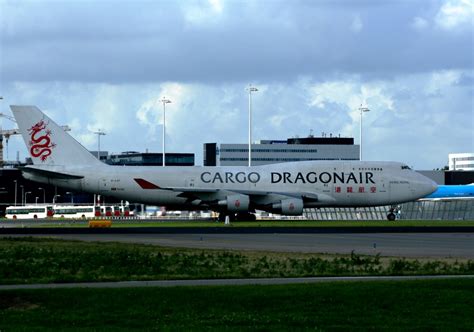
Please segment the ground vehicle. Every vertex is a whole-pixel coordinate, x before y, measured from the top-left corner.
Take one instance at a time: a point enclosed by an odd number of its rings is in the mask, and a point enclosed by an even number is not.
[[[36,219],[40,218],[53,217],[54,213],[53,207],[49,205],[32,205],[30,206],[10,206],[6,208],[5,217],[8,219]]]
[[[113,215],[113,207],[111,206],[101,206],[101,216],[104,217],[112,217]]]
[[[91,206],[55,206],[54,209],[54,217],[63,218],[71,218],[75,219],[82,218],[93,218],[95,215],[94,210],[95,212],[94,206],[90,205]]]

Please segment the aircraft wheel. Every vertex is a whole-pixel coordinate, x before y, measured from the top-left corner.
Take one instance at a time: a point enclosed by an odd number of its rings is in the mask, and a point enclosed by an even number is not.
[[[239,221],[255,221],[256,219],[256,218],[255,214],[247,212],[245,213],[238,213],[236,216],[236,220]]]
[[[387,219],[390,221],[395,221],[396,217],[394,213],[390,213],[387,215]]]

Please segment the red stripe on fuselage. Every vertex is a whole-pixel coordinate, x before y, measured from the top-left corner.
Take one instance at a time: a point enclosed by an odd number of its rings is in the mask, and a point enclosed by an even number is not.
[[[134,178],[134,179],[142,189],[160,189],[160,187],[150,182],[140,178]]]

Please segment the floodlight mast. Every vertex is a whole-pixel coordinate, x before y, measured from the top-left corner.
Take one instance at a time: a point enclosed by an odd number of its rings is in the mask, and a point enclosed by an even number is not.
[[[362,122],[363,116],[362,118],[363,113],[368,112],[371,110],[366,107],[362,107],[362,104],[359,108],[360,114],[360,156],[359,160],[362,161]]]
[[[162,166],[165,167],[165,131],[166,107],[165,105],[172,102],[170,101],[172,100],[166,99],[164,96],[161,101],[163,104],[163,129],[162,146]]]
[[[249,95],[249,125],[248,134],[249,138],[248,147],[248,165],[250,168],[252,157],[251,153],[252,135],[252,92],[257,92],[258,90],[257,88],[253,87],[252,87],[250,83],[248,88],[247,88]]]
[[[97,135],[98,135],[98,148],[97,157],[99,160],[100,162],[100,136],[104,136],[107,134],[104,132],[100,130],[102,129],[97,129],[99,130],[93,133]]]

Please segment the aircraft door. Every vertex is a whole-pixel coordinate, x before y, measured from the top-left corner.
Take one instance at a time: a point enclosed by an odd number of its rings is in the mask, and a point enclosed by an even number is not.
[[[331,172],[323,172],[319,175],[319,179],[321,188],[323,194],[330,196],[333,196],[334,192],[334,180],[332,176]]]
[[[107,179],[108,178],[103,177],[98,179],[98,193],[101,194],[102,194],[108,191],[109,189],[109,185]]]
[[[195,178],[188,178],[186,181],[186,187],[190,188],[194,188],[195,186]]]
[[[366,177],[365,172],[368,170],[357,166],[352,165],[349,163],[344,164],[344,177],[345,183],[341,187],[342,192],[342,196],[345,197],[346,203],[350,205],[355,204],[365,204],[369,202],[372,188],[371,184],[365,183]]]
[[[391,193],[390,187],[390,183],[386,180],[384,176],[380,176],[380,178],[376,178],[375,181],[376,183],[372,185],[374,189],[379,195],[382,200],[390,199],[390,191]]]
[[[354,197],[354,193],[356,193],[357,187],[354,183],[353,181],[349,181],[350,175],[354,174],[355,170],[353,166],[349,163],[345,163],[344,166],[344,178],[345,182],[341,185],[341,197],[343,197],[345,203],[350,203],[353,201]]]

